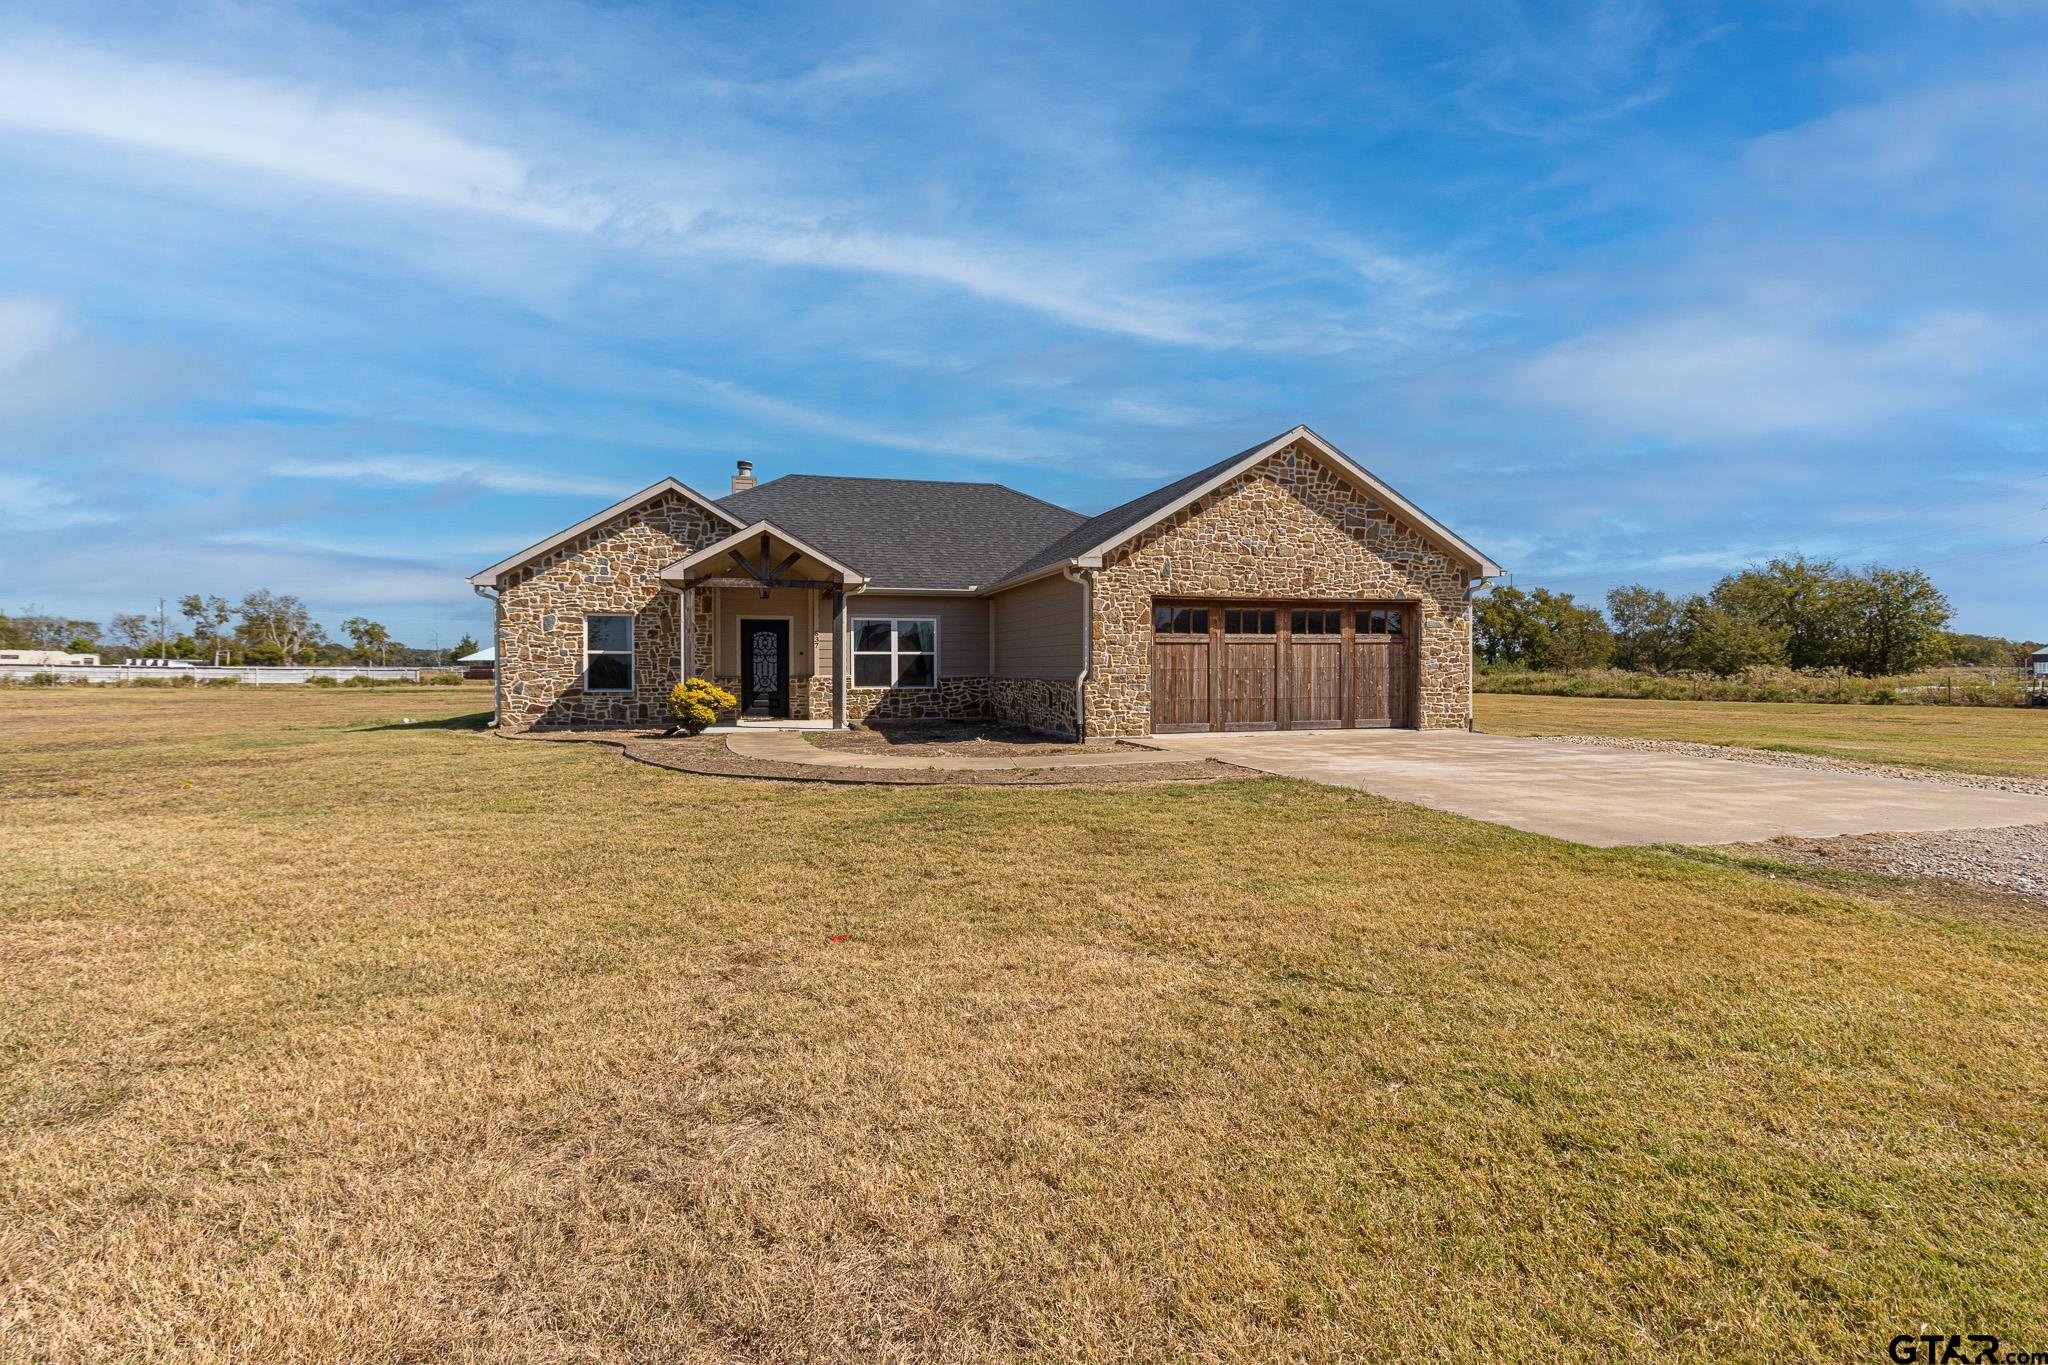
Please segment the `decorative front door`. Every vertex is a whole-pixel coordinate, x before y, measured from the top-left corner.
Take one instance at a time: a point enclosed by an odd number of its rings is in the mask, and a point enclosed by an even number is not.
[[[739,625],[741,656],[741,701],[743,714],[752,718],[786,717],[788,712],[790,626],[786,620],[741,619]]]

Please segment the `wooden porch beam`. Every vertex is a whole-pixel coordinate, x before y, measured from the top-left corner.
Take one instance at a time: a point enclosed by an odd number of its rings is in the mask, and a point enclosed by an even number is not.
[[[727,577],[698,578],[686,580],[686,585],[690,587],[727,588],[772,588],[779,587],[830,590],[841,588],[841,584],[834,580],[743,577]]]

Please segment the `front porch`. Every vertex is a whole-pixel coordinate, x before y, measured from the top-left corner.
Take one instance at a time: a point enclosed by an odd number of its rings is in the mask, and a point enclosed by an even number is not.
[[[766,522],[758,522],[664,568],[659,577],[679,591],[683,621],[681,675],[712,679],[740,699],[738,717],[721,725],[771,725],[843,728],[847,722],[846,601],[865,581],[851,569]]]

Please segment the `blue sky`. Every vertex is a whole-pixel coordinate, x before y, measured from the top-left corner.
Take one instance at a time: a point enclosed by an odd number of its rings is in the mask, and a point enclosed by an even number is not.
[[[716,491],[740,457],[759,469],[993,480],[1092,511],[1305,421],[1494,555],[1521,583],[1597,595],[1621,580],[1689,590],[1750,559],[1788,550],[1926,565],[1974,631],[2048,635],[2048,3],[2008,3],[1316,6],[806,6],[16,3],[0,19],[0,611],[32,604],[100,618],[185,592],[299,591],[328,623],[365,611],[414,644],[485,628],[461,576],[667,473]]]

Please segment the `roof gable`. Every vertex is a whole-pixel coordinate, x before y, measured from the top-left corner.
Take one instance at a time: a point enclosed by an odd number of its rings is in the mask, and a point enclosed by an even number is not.
[[[1094,517],[1037,551],[1004,575],[993,587],[1037,577],[1063,566],[1100,567],[1103,557],[1152,526],[1196,502],[1299,440],[1309,444],[1317,456],[1374,496],[1428,538],[1474,568],[1482,578],[1499,576],[1500,567],[1307,427],[1302,425]]]
[[[808,558],[838,576],[843,583],[851,585],[865,581],[857,571],[771,522],[761,519],[665,566],[657,575],[666,581],[688,582],[691,570],[709,565],[724,556],[738,553],[744,565],[744,552],[759,536],[763,551],[762,570],[768,570],[767,555],[771,544],[776,543],[787,546],[797,558]]]
[[[677,494],[698,505],[718,519],[736,528],[745,524],[730,512],[672,477],[661,480],[553,536],[535,544],[469,577],[467,581],[476,586],[493,586],[499,577],[663,495]]]

